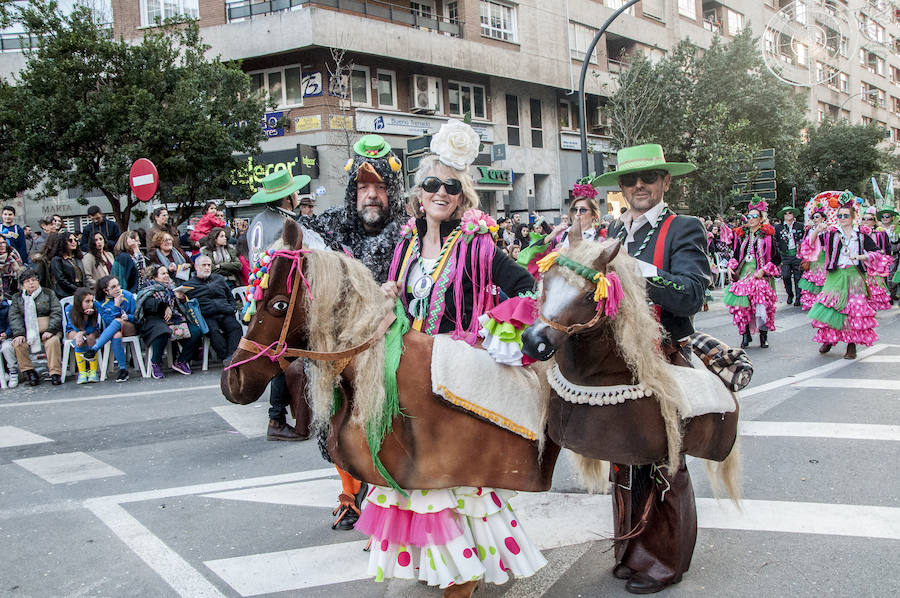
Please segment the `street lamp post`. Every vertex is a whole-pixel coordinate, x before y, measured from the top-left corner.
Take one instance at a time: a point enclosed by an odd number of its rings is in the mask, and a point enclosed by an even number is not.
[[[589,61],[589,56],[593,53],[598,42],[606,30],[619,15],[638,2],[640,0],[629,0],[612,14],[601,27],[597,32],[585,54],[579,80],[579,119],[581,146],[582,168],[582,176],[586,176],[589,174],[588,157],[588,150],[586,132],[586,113],[585,90],[585,83]]]

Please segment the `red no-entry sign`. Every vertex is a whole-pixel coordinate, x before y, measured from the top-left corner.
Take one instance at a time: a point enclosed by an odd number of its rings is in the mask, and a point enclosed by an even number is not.
[[[148,159],[144,158],[140,158],[133,163],[129,174],[130,186],[136,197],[141,201],[149,201],[154,195],[158,189],[159,181],[158,171],[153,163]]]

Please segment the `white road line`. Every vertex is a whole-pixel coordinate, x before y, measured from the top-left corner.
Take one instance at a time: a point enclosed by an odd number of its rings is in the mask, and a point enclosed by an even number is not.
[[[900,380],[892,379],[866,379],[862,378],[858,379],[849,378],[821,378],[819,379],[806,380],[795,383],[796,386],[810,388],[844,388],[861,389],[884,390],[900,390]]]
[[[118,504],[101,500],[87,500],[84,506],[110,528],[122,541],[129,548],[181,596],[195,598],[226,598],[223,594],[197,570],[150,531]]]
[[[835,360],[822,366],[815,368],[793,375],[781,378],[768,383],[742,391],[741,390],[740,397],[745,398],[786,386],[797,384],[798,382],[812,378],[820,377],[840,369],[856,363],[856,360],[833,359]],[[858,359],[864,359],[891,346],[884,344],[876,344],[871,347],[864,349],[858,353]]]
[[[0,448],[4,448],[42,443],[53,442],[53,439],[48,438],[14,426],[0,426]]]
[[[50,483],[55,484],[75,482],[125,475],[124,472],[93,457],[83,452],[68,453],[12,460],[13,462]]]
[[[865,363],[900,363],[900,355],[875,355],[864,359]]]
[[[750,421],[741,421],[739,431],[742,436],[789,437],[802,437],[861,440],[900,441],[900,425],[881,425],[850,423],[751,421]]]
[[[248,438],[258,437],[266,434],[269,419],[265,409],[268,403],[258,402],[252,405],[221,405],[210,408],[240,434]]]
[[[309,507],[334,508],[341,486],[335,480],[326,478],[309,481],[261,487],[243,489],[225,492],[202,494],[203,497],[275,504]]]
[[[189,393],[194,391],[216,389],[220,388],[219,384],[189,387],[169,388],[163,389],[102,395],[96,395],[81,397],[9,403],[0,403],[0,407],[23,407],[75,402],[89,401],[152,395],[179,393]]]

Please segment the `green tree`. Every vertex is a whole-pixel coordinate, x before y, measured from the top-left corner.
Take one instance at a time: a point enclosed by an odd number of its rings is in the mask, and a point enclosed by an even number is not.
[[[209,47],[202,42],[196,22],[168,22],[147,32],[139,44],[111,39],[109,30],[87,7],[79,6],[66,16],[53,4],[34,1],[18,13],[26,31],[41,37],[39,45],[26,54],[26,64],[0,109],[0,135],[5,113],[19,109],[18,122],[12,134],[16,167],[56,188],[99,189],[109,201],[116,221],[124,230],[133,214],[139,215],[141,202],[131,194],[128,182],[129,168],[136,158],[147,157],[156,164],[160,177],[159,201],[178,204],[178,221],[182,221],[205,200],[224,197],[231,184],[231,172],[240,167],[234,153],[258,154],[262,133],[259,123],[265,109],[264,101],[252,93],[250,79],[237,65],[205,57]]]
[[[862,197],[871,197],[873,193],[870,182],[871,178],[879,173],[889,158],[878,146],[884,139],[884,129],[877,125],[853,125],[843,119],[839,121],[826,120],[808,129],[807,134],[808,140],[799,157],[803,170],[808,173],[809,185],[804,188],[805,196],[811,196],[816,192],[827,190],[842,190],[847,189]]]

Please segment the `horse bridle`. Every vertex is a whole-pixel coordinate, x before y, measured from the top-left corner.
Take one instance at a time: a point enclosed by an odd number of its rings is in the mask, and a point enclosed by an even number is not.
[[[538,312],[540,321],[546,324],[555,330],[559,331],[567,335],[573,334],[592,328],[600,322],[605,316],[602,310],[598,310],[595,316],[587,322],[565,326],[557,322],[548,319]]]
[[[304,278],[302,272],[303,258],[302,250],[296,250],[291,257],[295,260],[291,270],[296,270],[298,274],[294,279],[290,293],[290,300],[285,320],[278,340],[266,346],[242,337],[237,347],[254,355],[250,358],[230,365],[225,369],[230,369],[252,361],[262,356],[266,357],[271,361],[278,364],[283,372],[297,357],[320,361],[329,361],[337,363],[337,374],[341,373],[355,356],[371,347],[383,337],[395,319],[395,314],[390,312],[384,316],[376,330],[371,337],[362,343],[343,351],[331,352],[320,352],[287,347],[286,341],[298,295],[300,281]],[[276,252],[275,257],[284,252]]]
[[[556,253],[552,253],[539,260],[538,265],[541,274],[545,273],[554,265],[564,265],[580,276],[591,282],[595,282],[594,275],[604,275],[590,268]],[[554,329],[567,335],[571,335],[595,327],[606,315],[605,311],[600,309],[600,303],[597,299],[597,312],[588,322],[564,325],[547,318],[540,311],[542,305],[538,304],[538,316],[540,321]]]

